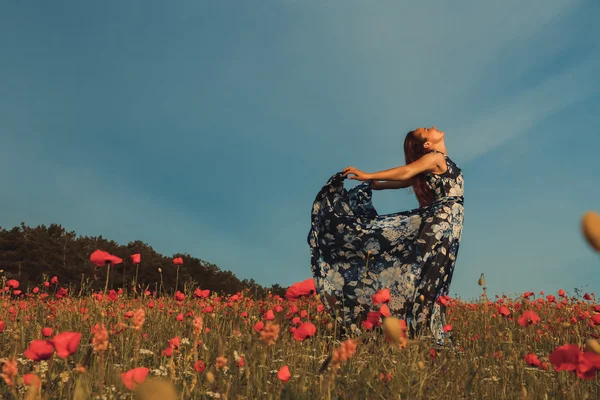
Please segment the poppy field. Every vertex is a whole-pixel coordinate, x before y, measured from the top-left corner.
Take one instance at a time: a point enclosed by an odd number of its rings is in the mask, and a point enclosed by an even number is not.
[[[561,290],[557,293],[527,292],[516,298],[487,298],[483,276],[478,281],[483,290],[480,300],[469,302],[443,296],[437,300],[445,305],[448,324],[444,329],[451,332],[455,346],[437,348],[427,337],[407,338],[405,322],[388,315],[389,293],[384,289],[373,296],[373,307],[358,337],[340,338],[335,320],[325,312],[311,278],[288,287],[286,296],[269,295],[263,299],[253,298],[247,291],[224,296],[200,287],[183,287],[171,295],[140,288],[133,279],[131,289],[110,289],[88,293],[72,293],[55,275],[32,288],[22,288],[17,280],[2,277],[0,324],[1,395],[3,399],[226,399],[351,399],[459,399],[542,398],[592,399],[600,397],[597,372],[600,368],[600,307],[593,292],[574,297]],[[122,260],[105,252],[95,252],[89,259],[107,267]],[[175,266],[185,261],[177,258]]]

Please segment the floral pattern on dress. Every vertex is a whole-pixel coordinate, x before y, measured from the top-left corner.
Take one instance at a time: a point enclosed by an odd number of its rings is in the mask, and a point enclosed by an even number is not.
[[[451,342],[450,332],[444,332],[445,318],[445,306],[435,302],[439,297],[448,295],[462,233],[463,220],[464,182],[461,169],[445,155],[447,171],[442,174],[425,173],[427,184],[434,192],[434,202],[429,206],[379,216],[372,203],[372,190],[367,181],[347,191],[343,185],[346,178],[341,171],[333,175],[318,193],[312,207],[311,228],[307,237],[311,256],[311,267],[317,290],[325,307],[337,320],[346,334],[360,334],[368,312],[380,309],[372,304],[372,295],[379,290],[388,288],[392,297],[388,305],[391,314],[406,321],[410,336],[431,335],[438,344],[442,345],[447,341]]]

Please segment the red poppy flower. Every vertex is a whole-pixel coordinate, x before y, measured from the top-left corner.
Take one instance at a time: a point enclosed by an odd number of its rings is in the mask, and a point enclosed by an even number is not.
[[[130,390],[135,390],[135,387],[146,380],[148,373],[148,368],[139,367],[141,368],[135,368],[121,374],[121,379],[125,386]]]
[[[179,347],[180,341],[178,336],[176,336],[168,341],[169,345],[169,347],[176,349],[180,348]]]
[[[291,375],[289,369],[287,365],[281,367],[278,372],[277,374],[278,378],[279,379],[284,382],[288,382],[291,377]]]
[[[590,352],[586,351],[579,355],[579,361],[577,369],[577,374],[579,378],[587,380],[594,379],[598,370],[600,370],[600,355]]]
[[[524,355],[524,358],[527,363],[528,364],[532,366],[539,366],[540,364],[541,363],[536,354],[532,353],[531,353]]]
[[[90,261],[95,265],[99,267],[104,266],[108,264],[116,265],[121,263],[124,261],[122,259],[107,252],[100,250],[95,250],[90,256]]]
[[[269,321],[270,320],[274,320],[275,318],[275,316],[273,310],[268,310],[264,315],[263,317],[264,319]]]
[[[389,317],[391,314],[389,309],[387,305],[388,304],[382,304],[382,305],[379,310],[380,314],[385,317]]]
[[[380,290],[377,292],[372,296],[372,300],[373,304],[375,304],[386,303],[390,301],[390,294],[389,289],[385,288],[385,289]]]
[[[503,306],[498,310],[499,314],[500,314],[506,317],[508,317],[510,314],[510,312],[508,308],[509,307]]]
[[[140,264],[141,260],[141,255],[139,254],[134,254],[130,256],[131,260],[133,264]]]
[[[11,279],[7,281],[6,284],[9,288],[16,289],[19,287],[19,281],[18,281],[14,279]]]
[[[206,367],[204,362],[200,360],[199,360],[195,362],[193,366],[194,370],[198,373],[202,373],[205,369]]]
[[[185,296],[182,292],[178,291],[177,291],[174,296],[176,301],[183,301],[185,300]]]
[[[38,387],[41,385],[41,381],[39,377],[37,375],[33,374],[26,374],[24,375],[23,376],[23,381],[26,386],[31,386]]]
[[[569,371],[576,371],[579,361],[579,356],[581,352],[578,345],[570,345],[566,344],[558,347],[549,355],[549,360],[553,367],[556,372],[564,370]]]
[[[540,317],[534,312],[529,310],[528,311],[524,311],[522,315],[518,319],[518,324],[522,326],[526,326],[535,324],[541,321]]]
[[[64,332],[55,336],[52,340],[52,342],[56,350],[58,356],[62,358],[66,358],[73,354],[77,351],[82,334],[78,332]]]
[[[28,348],[23,353],[25,357],[29,359],[37,362],[38,361],[50,359],[54,353],[54,347],[52,341],[46,340],[40,339],[42,340],[32,340]]]
[[[259,321],[254,324],[253,329],[258,332],[262,331],[265,325],[263,321]]]
[[[46,327],[41,330],[42,336],[47,337],[48,337],[52,336],[53,332],[53,329],[48,327]]]
[[[288,288],[285,294],[286,299],[292,301],[298,300],[301,297],[307,297],[316,293],[316,288],[315,284],[314,279],[310,278],[300,282],[295,283]]]
[[[442,296],[444,295],[440,296],[436,299],[436,304],[440,305],[441,306],[446,306],[448,303],[450,299],[448,296]]]
[[[199,288],[198,287],[195,291],[194,295],[198,298],[206,298],[210,297],[210,290],[206,289],[207,290],[202,290]]]
[[[294,340],[299,341],[305,340],[306,338],[311,337],[316,333],[316,329],[315,325],[309,322],[304,322],[294,330],[293,336]]]
[[[173,259],[173,264],[176,265],[183,265],[183,261],[182,257],[178,257]]]

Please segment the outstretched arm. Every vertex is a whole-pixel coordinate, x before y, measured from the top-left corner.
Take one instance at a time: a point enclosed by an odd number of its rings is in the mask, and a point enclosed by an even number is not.
[[[372,181],[371,188],[375,190],[396,189],[405,188],[412,186],[414,180],[410,179],[409,180],[397,181]]]

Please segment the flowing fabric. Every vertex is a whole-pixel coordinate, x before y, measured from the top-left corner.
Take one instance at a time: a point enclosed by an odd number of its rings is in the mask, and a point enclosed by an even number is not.
[[[430,206],[379,216],[372,203],[372,190],[366,182],[346,191],[343,184],[346,177],[340,172],[334,174],[319,192],[313,204],[311,223],[308,239],[311,255],[311,266],[316,288],[325,307],[336,319],[345,334],[360,334],[366,325],[362,324],[369,312],[377,312],[381,306],[372,304],[372,296],[381,289],[389,289],[391,299],[387,304],[391,315],[406,321],[410,338],[423,334],[432,337],[440,345],[451,342],[450,333],[442,329],[446,325],[444,298],[448,293],[459,247],[463,223],[463,204],[464,184],[461,169],[445,155],[448,170],[442,174],[425,173],[427,183],[434,193],[434,202]]]

